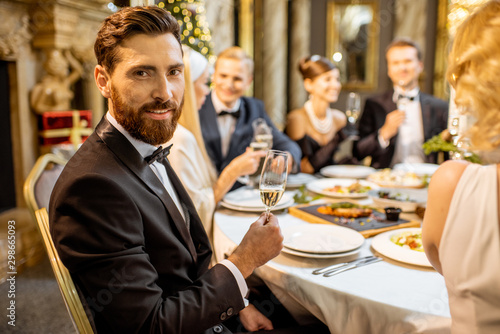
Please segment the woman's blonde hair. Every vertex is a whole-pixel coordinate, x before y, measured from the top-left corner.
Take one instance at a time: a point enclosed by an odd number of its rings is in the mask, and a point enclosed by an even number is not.
[[[475,149],[487,151],[497,148],[500,144],[500,0],[492,0],[481,7],[464,21],[458,29],[449,58],[449,64],[447,72],[447,79],[456,91],[455,103],[459,107],[463,107],[473,115],[477,121],[469,130],[468,134]]]
[[[181,115],[178,122],[180,124],[193,134],[201,151],[207,166],[211,166],[212,162],[208,155],[203,138],[202,133],[196,100],[196,96],[193,81],[191,77],[190,52],[195,52],[187,46],[183,45],[183,49],[184,53],[183,58],[184,66],[185,87],[184,98],[184,103]],[[211,175],[211,177],[215,177],[215,175]]]

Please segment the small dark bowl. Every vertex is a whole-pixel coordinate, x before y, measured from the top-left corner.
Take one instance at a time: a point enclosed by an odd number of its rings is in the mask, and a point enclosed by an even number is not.
[[[402,211],[400,208],[392,207],[387,207],[385,208],[384,208],[386,215],[386,219],[390,221],[397,221],[399,220],[399,216]]]

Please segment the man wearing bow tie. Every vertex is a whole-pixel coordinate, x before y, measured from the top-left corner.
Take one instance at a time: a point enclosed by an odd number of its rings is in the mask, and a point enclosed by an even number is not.
[[[251,305],[245,308],[245,296],[248,290],[244,279],[256,268],[279,254],[283,239],[276,217],[271,215],[268,223],[262,216],[252,225],[240,244],[228,258],[208,269],[212,252],[207,236],[192,202],[167,160],[169,147],[160,147],[172,137],[183,105],[184,81],[180,30],[176,19],[166,11],[157,7],[127,7],[105,19],[98,34],[94,48],[98,64],[94,71],[97,88],[107,100],[109,109],[92,134],[67,164],[52,192],[49,210],[52,237],[59,255],[71,274],[96,333],[229,333],[220,323],[238,313],[246,320],[245,326],[252,330],[273,328],[272,323]]]
[[[216,62],[212,81],[214,85],[214,89],[207,97],[206,101],[199,111],[202,132],[208,154],[216,167],[219,173],[235,158],[244,153],[249,146],[253,136],[252,122],[258,118],[263,118],[272,129],[273,141],[273,149],[289,152],[293,159],[288,159],[296,171],[301,158],[301,151],[298,145],[275,127],[265,111],[263,102],[257,99],[242,96],[251,85],[253,78],[253,61],[240,47],[230,47],[220,53]]]
[[[401,38],[393,41],[386,50],[386,57],[388,69],[388,75],[393,84],[393,89],[367,99],[359,124],[359,140],[353,145],[353,155],[360,160],[371,155],[371,166],[378,168],[391,167],[398,163],[420,163],[424,162],[437,163],[437,154],[425,155],[422,148],[423,143],[447,128],[448,110],[448,103],[425,93],[420,92],[418,82],[419,77],[423,70],[423,65],[421,52],[417,44],[409,39]]]

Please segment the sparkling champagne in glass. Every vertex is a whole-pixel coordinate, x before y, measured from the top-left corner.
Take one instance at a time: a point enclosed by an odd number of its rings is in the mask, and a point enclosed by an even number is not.
[[[283,151],[273,150],[269,150],[266,155],[262,171],[259,185],[260,195],[262,201],[266,207],[266,217],[268,217],[271,210],[280,200],[286,187],[286,182],[288,174],[288,153]]]
[[[346,115],[349,123],[353,125],[355,125],[357,121],[360,114],[360,96],[359,94],[354,92],[350,92],[347,98],[347,102]]]

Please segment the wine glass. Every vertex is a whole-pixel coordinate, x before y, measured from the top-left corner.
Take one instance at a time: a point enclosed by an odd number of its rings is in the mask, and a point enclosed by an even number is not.
[[[254,133],[252,140],[249,146],[254,151],[266,151],[272,148],[273,142],[273,138],[272,129],[268,126],[266,121],[262,118],[258,118],[252,122]],[[259,163],[259,167],[257,169],[253,174],[249,175],[241,176],[238,181],[242,183],[246,184],[247,188],[253,189],[258,177],[260,176],[263,164],[264,159],[262,158]]]
[[[348,95],[347,99],[346,116],[352,130],[351,131],[352,135],[356,136],[357,132],[355,126],[360,114],[360,104],[361,100],[359,94],[355,92],[350,92]]]
[[[259,187],[261,200],[266,207],[266,219],[268,219],[270,211],[280,200],[285,190],[288,173],[288,153],[283,151],[273,150],[269,150],[266,155],[260,179]]]

